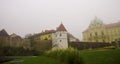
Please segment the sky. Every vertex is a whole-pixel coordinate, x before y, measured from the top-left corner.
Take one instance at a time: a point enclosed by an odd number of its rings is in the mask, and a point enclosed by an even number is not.
[[[120,21],[120,0],[0,0],[0,30],[3,29],[5,29],[8,33],[9,34],[15,33],[23,37],[27,34],[32,34],[39,33],[45,30],[48,30],[55,29],[62,23],[63,23],[69,33],[73,34],[73,35],[81,40],[82,40],[82,32],[87,29],[90,23],[95,17],[96,16],[100,19],[106,24],[112,23]]]

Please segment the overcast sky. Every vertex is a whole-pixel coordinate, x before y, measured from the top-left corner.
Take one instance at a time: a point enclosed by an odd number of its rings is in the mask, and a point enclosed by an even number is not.
[[[25,35],[30,33],[32,34],[36,33],[40,33],[42,30],[46,30],[55,29],[59,26],[61,22],[64,24],[68,32],[69,32],[80,39],[82,39],[82,32],[86,29],[87,29],[90,23],[94,18],[96,16],[102,20],[103,20],[103,22],[107,24],[117,22],[120,20],[120,0],[0,0],[0,30],[4,28],[10,34],[15,33],[23,37]]]

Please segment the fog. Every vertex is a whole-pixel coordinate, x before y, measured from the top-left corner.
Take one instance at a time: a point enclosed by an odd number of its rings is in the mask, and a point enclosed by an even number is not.
[[[82,38],[82,32],[88,27],[90,23],[94,18],[96,16],[100,19],[106,24],[112,23],[120,21],[120,0],[0,0],[0,30],[3,29],[4,29],[10,34],[15,33],[23,37],[27,34],[29,34],[40,33],[40,32],[45,30],[56,29],[56,27],[58,27],[61,22],[63,23],[67,30],[69,32],[81,40]]]

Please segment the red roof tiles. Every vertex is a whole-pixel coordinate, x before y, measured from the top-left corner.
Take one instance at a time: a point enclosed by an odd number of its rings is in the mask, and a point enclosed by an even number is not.
[[[61,23],[59,27],[58,26],[57,31],[67,31],[63,24]]]

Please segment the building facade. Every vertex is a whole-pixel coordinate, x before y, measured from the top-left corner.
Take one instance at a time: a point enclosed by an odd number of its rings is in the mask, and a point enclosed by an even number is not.
[[[17,47],[22,47],[26,49],[28,49],[29,48],[30,50],[30,45],[29,40],[23,39],[19,36],[14,33],[10,35],[5,31],[7,30],[2,29],[0,32],[0,46],[4,46]]]
[[[77,41],[78,43],[79,39],[78,39],[68,32],[67,31],[64,25],[62,23],[58,26],[59,27],[54,30],[47,30],[43,31],[40,33],[34,35],[34,37],[35,41],[40,42],[41,42],[45,41],[43,42],[47,41],[51,41],[52,45],[52,48],[56,48],[63,49],[68,48],[68,43],[71,42],[76,42]]]
[[[83,41],[88,42],[109,42],[110,43],[120,40],[120,22],[113,23],[109,24],[104,24],[103,21],[96,17],[95,17],[94,21],[93,19],[89,26],[83,33]]]
[[[42,32],[40,35],[40,40],[52,40],[52,33],[55,33],[55,30],[45,30],[45,32]]]

